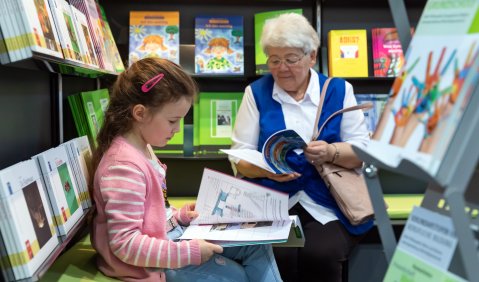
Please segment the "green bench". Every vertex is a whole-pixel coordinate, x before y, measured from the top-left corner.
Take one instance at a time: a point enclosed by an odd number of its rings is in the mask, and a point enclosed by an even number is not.
[[[72,281],[119,281],[105,276],[96,268],[95,258],[96,253],[92,247],[90,241],[90,236],[87,235],[60,256],[41,279],[41,281],[62,281],[67,282]],[[407,195],[403,194],[395,194],[393,195],[385,195],[385,200],[389,207],[388,213],[391,220],[406,220],[414,205],[420,206],[423,196],[424,195],[416,194]],[[168,199],[171,205],[180,208],[186,203],[194,202],[196,197],[173,197]]]

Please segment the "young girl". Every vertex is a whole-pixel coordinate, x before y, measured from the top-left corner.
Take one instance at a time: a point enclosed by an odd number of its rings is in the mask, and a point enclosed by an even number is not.
[[[92,235],[92,244],[99,254],[97,263],[99,268],[105,275],[128,281],[281,281],[270,245],[266,245],[226,248],[201,240],[173,241],[182,234],[182,227],[199,215],[194,210],[195,204],[185,205],[180,211],[170,207],[166,199],[166,166],[160,162],[152,152],[150,145],[161,147],[165,145],[179,129],[180,120],[186,115],[192,103],[197,90],[195,83],[179,66],[167,60],[156,58],[148,58],[136,62],[119,76],[113,87],[109,106],[106,112],[104,124],[97,138],[98,146],[94,154],[93,162],[95,170],[93,193],[97,211],[94,217]]]

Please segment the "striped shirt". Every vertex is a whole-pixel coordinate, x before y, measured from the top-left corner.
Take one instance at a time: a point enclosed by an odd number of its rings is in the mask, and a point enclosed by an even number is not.
[[[98,261],[99,268],[104,274],[127,281],[165,281],[165,276],[161,268],[178,268],[192,264],[200,265],[201,257],[199,244],[196,240],[176,242],[168,240],[166,234],[166,211],[164,199],[161,187],[164,182],[164,178],[142,154],[121,137],[117,137],[103,157],[95,174],[94,185],[94,194],[97,210],[94,220],[92,238],[93,245],[100,255]],[[178,211],[174,209],[174,216],[180,224],[185,225],[190,224],[185,212],[191,207],[187,206]]]

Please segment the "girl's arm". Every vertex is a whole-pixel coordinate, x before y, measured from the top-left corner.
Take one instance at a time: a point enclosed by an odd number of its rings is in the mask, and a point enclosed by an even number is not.
[[[133,265],[145,267],[172,268],[178,268],[192,264],[199,265],[201,260],[200,244],[198,240],[175,242],[168,240],[156,238],[143,233],[143,220],[145,211],[146,193],[146,181],[145,176],[139,168],[131,164],[119,164],[110,165],[101,175],[100,186],[102,201],[101,213],[106,213],[109,247],[114,255],[123,262]],[[166,217],[159,216],[160,220]]]

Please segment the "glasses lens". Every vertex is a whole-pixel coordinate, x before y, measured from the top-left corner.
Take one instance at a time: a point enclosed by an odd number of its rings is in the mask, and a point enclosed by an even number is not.
[[[302,57],[296,55],[292,55],[290,56],[289,56],[284,59],[286,64],[286,65],[291,66],[292,66],[298,63],[302,58]]]
[[[281,64],[281,60],[277,57],[272,57],[268,58],[267,62],[268,66],[272,67],[276,67],[280,65]]]

